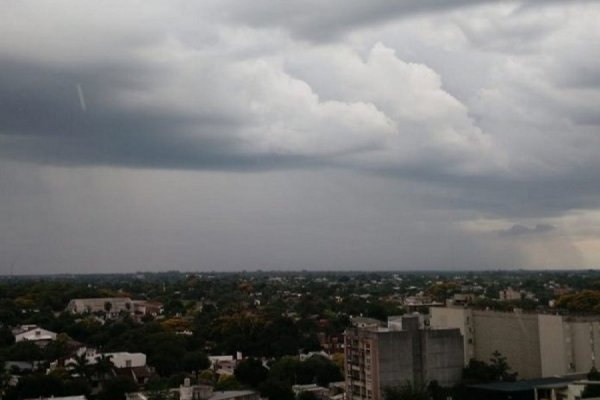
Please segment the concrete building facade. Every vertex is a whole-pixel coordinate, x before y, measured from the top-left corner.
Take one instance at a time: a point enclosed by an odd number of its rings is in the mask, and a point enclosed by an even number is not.
[[[460,380],[463,366],[463,341],[459,329],[447,329],[433,330],[420,328],[418,316],[407,316],[402,319],[402,330],[378,327],[364,328],[350,328],[345,331],[345,377],[348,400],[383,400],[382,391],[384,387],[399,385],[407,382],[424,383],[436,380],[441,386],[450,386]]]
[[[465,365],[471,358],[487,362],[496,350],[505,356],[513,371],[518,373],[518,378],[529,379],[576,373],[586,373],[594,366],[598,367],[596,361],[600,355],[600,316],[583,317],[477,310],[455,307],[431,308],[431,326],[435,328],[458,328],[463,333],[464,343],[464,357]]]

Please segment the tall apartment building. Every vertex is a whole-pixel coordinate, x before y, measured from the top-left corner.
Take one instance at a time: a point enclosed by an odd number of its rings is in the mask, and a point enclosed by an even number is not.
[[[592,366],[600,367],[595,361],[600,359],[600,316],[584,317],[475,310],[458,307],[441,307],[430,309],[431,318],[430,323],[433,328],[459,328],[464,337],[464,360],[466,364],[472,358],[487,362],[495,350],[507,357],[507,361],[519,378],[527,379],[563,375],[573,373],[587,373]]]
[[[401,385],[407,382],[426,383],[434,380],[443,386],[450,386],[460,380],[463,366],[463,341],[459,329],[445,329],[433,330],[420,328],[418,316],[404,316],[402,320],[401,330],[378,327],[350,328],[345,331],[345,377],[348,400],[383,400],[382,389],[387,386]]]

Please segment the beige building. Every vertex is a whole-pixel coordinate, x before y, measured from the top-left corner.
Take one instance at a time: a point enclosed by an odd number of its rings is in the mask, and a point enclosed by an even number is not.
[[[411,315],[402,318],[402,325],[400,329],[394,329],[378,327],[350,328],[345,331],[345,376],[347,396],[348,400],[383,400],[382,389],[387,386],[393,386],[411,382],[424,383],[435,380],[442,386],[451,386],[460,380],[463,367],[463,342],[459,329],[421,329],[419,325],[419,317]]]
[[[74,314],[78,314],[102,312],[106,312],[107,314],[116,315],[123,311],[129,313],[133,313],[133,303],[131,299],[127,297],[119,297],[115,298],[94,298],[72,299],[67,306],[67,311],[68,311]]]
[[[524,379],[555,376],[573,373],[587,373],[600,355],[600,316],[583,317],[476,310],[458,307],[431,308],[431,326],[437,328],[459,328],[464,338],[464,358],[465,364],[472,358],[483,361],[488,361],[495,350],[505,356],[513,371],[518,373],[518,377]]]
[[[515,290],[510,287],[506,288],[506,289],[499,291],[499,299],[503,301],[512,301],[521,300],[523,296],[521,292]]]

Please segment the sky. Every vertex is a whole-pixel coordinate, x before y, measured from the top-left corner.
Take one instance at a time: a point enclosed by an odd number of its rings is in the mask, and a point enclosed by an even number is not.
[[[5,0],[0,15],[0,274],[88,273],[178,270],[197,271],[285,270],[404,270],[596,268],[600,262],[600,1],[353,0],[237,0],[169,1]]]

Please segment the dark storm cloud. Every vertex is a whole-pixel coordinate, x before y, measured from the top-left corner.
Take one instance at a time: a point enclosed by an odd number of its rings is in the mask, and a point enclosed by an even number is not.
[[[470,7],[490,2],[489,0],[455,0],[442,2],[434,0],[409,1],[379,0],[366,2],[358,0],[338,0],[325,2],[314,0],[299,2],[286,1],[276,2],[261,0],[250,3],[237,1],[226,1],[228,10],[227,16],[238,23],[261,27],[268,26],[282,27],[297,36],[317,41],[328,40],[354,29],[364,27],[418,14],[441,12],[463,7]]]
[[[546,224],[537,224],[532,227],[525,226],[520,224],[515,224],[509,228],[505,230],[498,231],[498,235],[502,237],[511,237],[525,235],[541,234],[550,232],[556,229],[556,227],[552,225]]]
[[[120,108],[113,98],[115,88],[131,87],[135,88],[152,79],[154,71],[141,65],[97,65],[90,68],[55,68],[34,64],[0,61],[0,69],[4,72],[0,78],[0,119],[2,123],[0,134],[0,156],[14,160],[56,165],[111,165],[147,168],[257,170],[319,163],[293,155],[282,157],[274,155],[252,156],[237,150],[235,133],[243,123],[232,115],[222,116],[204,113],[200,110],[192,116],[170,110],[150,109],[127,110]],[[77,87],[80,87],[86,103],[85,111],[81,105]]]

